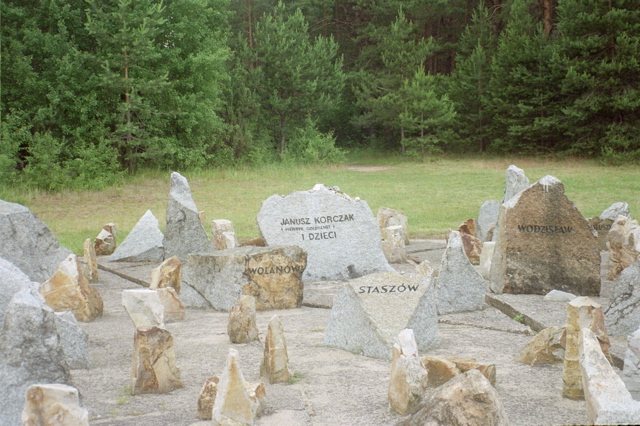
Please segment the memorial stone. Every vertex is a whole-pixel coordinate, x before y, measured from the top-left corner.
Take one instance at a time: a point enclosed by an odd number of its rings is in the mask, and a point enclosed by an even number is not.
[[[391,226],[401,226],[401,234],[404,240],[405,245],[410,244],[408,228],[408,218],[403,212],[389,208],[384,207],[380,207],[378,211],[376,219],[379,227],[382,229]]]
[[[284,329],[280,320],[275,314],[268,323],[268,330],[265,339],[265,343],[263,357],[260,368],[260,376],[264,378],[270,383],[286,383],[291,377],[291,373],[288,367],[288,355],[285,335],[284,334]]]
[[[480,274],[487,282],[490,278],[491,264],[495,247],[496,242],[490,241],[483,242],[482,251],[480,255],[479,264],[480,268],[479,270]]]
[[[502,203],[504,203],[508,201],[516,195],[530,186],[530,183],[523,170],[514,165],[509,165],[506,171],[506,180],[505,191]]]
[[[488,234],[489,229],[493,227],[497,221],[498,213],[500,205],[500,202],[493,200],[488,200],[483,203],[479,211],[478,218],[476,222],[476,236],[482,242],[490,241]]]
[[[407,261],[404,237],[402,234],[402,227],[398,225],[399,226],[390,226],[381,229],[382,243],[382,249],[386,259],[390,263],[404,263]]]
[[[182,265],[180,261],[177,257],[174,256],[165,260],[157,267],[152,270],[149,288],[154,290],[159,288],[172,287],[179,294],[181,290],[181,277]]]
[[[620,216],[630,217],[629,208],[628,204],[624,202],[616,202],[609,207],[603,211],[599,218],[603,220],[609,220],[614,221]]]
[[[0,285],[0,331],[4,320],[8,305],[15,294],[23,288],[31,286],[32,281],[26,274],[15,265],[4,258],[0,257]]]
[[[564,361],[565,349],[565,327],[552,326],[542,330],[531,339],[525,346],[521,352],[516,358],[516,361],[531,365],[537,365],[552,364]]]
[[[171,187],[167,205],[166,226],[163,241],[165,259],[176,255],[184,263],[189,253],[211,253],[217,250],[208,237],[200,219],[199,212],[193,199],[187,179],[175,171],[171,173]]]
[[[95,239],[94,242],[94,248],[97,256],[112,255],[116,248],[116,239],[114,235],[110,232],[107,229],[103,228]]]
[[[421,351],[437,346],[437,318],[433,285],[429,279],[424,279],[422,284],[395,272],[372,274],[347,282],[339,294],[335,298],[324,338],[325,345],[342,349],[374,358],[391,359],[391,348],[399,332],[406,328],[414,330],[416,340]]]
[[[427,387],[427,371],[419,358],[417,346],[414,336],[413,331],[409,329],[404,329],[398,336],[398,341],[392,346],[392,361],[388,391],[388,400],[391,408],[399,414],[404,415],[412,413],[419,403],[421,402]]]
[[[608,250],[607,244],[608,238],[608,234],[614,221],[620,216],[629,217],[628,204],[623,202],[616,202],[602,212],[601,216],[588,219],[592,227],[597,231],[600,250]]]
[[[222,219],[216,219],[211,221],[212,239],[213,244],[215,245],[217,249],[222,250],[232,248],[239,246],[234,229],[233,224],[230,220]]]
[[[621,377],[625,384],[627,389],[635,400],[640,400],[640,328],[630,336],[629,335],[628,347],[625,354],[624,362],[624,366]]]
[[[478,370],[488,379],[493,387],[496,383],[496,369],[495,364],[480,363],[474,358],[470,357],[448,356],[447,357],[430,355],[426,355],[421,358],[422,362],[428,373],[428,387],[436,387],[440,386],[456,376],[472,369]]]
[[[307,267],[303,276],[304,281],[322,281],[354,278],[377,272],[385,272],[393,270],[382,253],[380,229],[366,201],[353,198],[319,184],[309,191],[298,191],[286,196],[274,195],[265,200],[257,217],[258,226],[263,237],[268,245],[297,245],[308,253]]]
[[[174,288],[170,287],[156,289],[157,294],[163,307],[164,321],[168,323],[185,320],[186,316],[185,307]]]
[[[83,245],[83,251],[84,253],[83,260],[85,267],[84,271],[86,276],[87,281],[92,282],[98,281],[99,274],[98,273],[98,267],[95,250],[93,245],[90,239],[86,239]]]
[[[212,416],[212,410],[215,403],[217,392],[217,388],[219,381],[219,376],[214,376],[208,379],[207,379],[201,390],[198,401],[197,406],[197,417],[202,420],[211,420]]]
[[[610,334],[614,336],[626,336],[632,333],[640,327],[640,284],[640,261],[637,261],[627,268],[623,270],[615,282],[613,292],[608,306],[605,310],[605,320],[607,329]]]
[[[137,328],[134,339],[134,350],[130,381],[133,394],[152,393],[166,393],[183,386],[180,376],[180,371],[176,365],[173,337],[170,332],[162,328],[154,327]]]
[[[56,312],[56,325],[60,339],[60,343],[62,347],[68,367],[72,369],[88,369],[91,365],[89,357],[88,344],[88,335],[86,331],[80,327],[74,315],[68,311],[63,312]]]
[[[56,268],[71,252],[60,246],[56,238],[46,224],[26,207],[18,204],[0,200],[0,256],[13,264],[21,270],[33,281],[41,283],[49,278],[54,272]]]
[[[256,247],[248,246],[218,251],[210,254],[190,254],[183,270],[183,292],[189,288],[193,289],[216,310],[229,311],[243,294],[255,297],[257,310],[296,308],[301,306],[303,295],[303,286],[301,278],[307,263],[306,253],[300,248],[295,246],[282,246]],[[192,299],[183,297],[183,301],[187,306],[191,305]]]
[[[145,289],[128,289],[122,291],[122,303],[127,313],[133,322],[135,328],[150,327],[157,327],[164,328],[164,307],[160,299],[159,293],[155,290]]]
[[[255,340],[259,340],[259,334],[256,323],[256,318],[255,297],[245,295],[240,298],[237,305],[233,307],[230,312],[227,332],[232,343],[247,343]]]
[[[159,227],[158,221],[151,211],[147,210],[132,229],[128,235],[116,249],[110,258],[111,261],[132,262],[157,262],[162,261],[164,256],[163,241],[163,235]]]
[[[21,417],[22,425],[31,426],[41,425],[80,426],[89,426],[89,418],[88,411],[81,406],[78,390],[75,387],[63,384],[34,384],[27,389],[26,394],[26,400]]]
[[[638,260],[640,253],[640,228],[637,221],[624,216],[619,216],[613,223],[607,235],[607,244],[609,251],[609,268],[607,276],[607,280],[615,280],[623,270]]]
[[[485,303],[486,285],[484,280],[470,263],[464,251],[462,239],[459,232],[453,230],[449,235],[449,240],[443,255],[438,277],[436,283],[436,303],[438,314],[441,315],[458,312],[470,311],[482,309]]]
[[[499,234],[492,261],[491,272],[491,290],[496,293],[537,294],[545,294],[554,288],[579,295],[591,295],[598,296],[600,292],[600,254],[596,237],[587,221],[564,193],[564,184],[553,176],[545,176],[533,185],[500,206],[499,222],[497,227]]]
[[[471,264],[479,266],[482,249],[482,241],[475,236],[475,219],[469,219],[462,223],[457,229],[460,235],[465,253]]]

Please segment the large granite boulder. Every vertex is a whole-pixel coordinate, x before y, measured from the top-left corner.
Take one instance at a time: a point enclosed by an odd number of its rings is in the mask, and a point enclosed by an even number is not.
[[[322,281],[355,278],[368,274],[393,270],[382,253],[380,229],[366,201],[352,198],[345,194],[318,184],[311,190],[294,192],[286,196],[274,195],[265,200],[257,217],[258,226],[263,237],[268,245],[297,245],[308,253],[307,267],[303,276],[304,281]]]
[[[554,288],[579,295],[591,295],[598,296],[600,292],[600,253],[596,236],[588,222],[564,193],[564,184],[553,176],[545,176],[533,185],[516,195],[500,207],[499,222],[497,228],[499,234],[492,261],[491,272],[491,290],[498,293],[545,294]]]
[[[163,260],[164,256],[163,239],[164,237],[159,227],[158,221],[151,211],[147,210],[132,229],[131,231],[116,249],[110,258],[111,261],[134,262],[158,262]]]
[[[420,351],[434,347],[437,343],[437,319],[434,290],[431,280],[426,277],[421,282],[419,278],[415,281],[409,277],[401,275],[396,272],[372,274],[347,282],[334,300],[330,318],[325,332],[324,345],[335,347],[374,358],[392,359],[392,347],[398,334],[405,328],[414,330],[416,340]]]
[[[54,272],[59,263],[72,252],[60,246],[57,240],[46,224],[39,219],[26,207],[18,204],[0,200],[0,256],[12,263],[25,273],[31,280],[41,283],[49,278]]]
[[[223,250],[208,254],[190,254],[182,273],[183,280],[181,294],[183,303],[187,306],[198,307],[201,299],[194,300],[193,293],[195,293],[211,307],[217,310],[228,311],[235,305],[243,294],[255,297],[257,310],[297,308],[301,306],[303,295],[302,275],[307,263],[307,255],[301,248],[294,246],[280,246],[260,247],[249,246]]]
[[[208,237],[201,221],[199,212],[193,199],[187,179],[176,172],[171,172],[171,187],[167,205],[166,226],[163,241],[165,260],[176,255],[183,263],[190,253],[211,253],[217,250]]]
[[[605,324],[610,335],[617,336],[626,336],[632,333],[640,327],[640,261],[638,261],[622,271],[615,283],[613,293],[608,306],[605,310]]]

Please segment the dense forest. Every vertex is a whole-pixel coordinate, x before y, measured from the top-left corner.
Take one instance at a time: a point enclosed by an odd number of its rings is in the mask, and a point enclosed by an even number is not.
[[[178,169],[275,162],[327,162],[339,160],[345,149],[367,147],[421,157],[440,152],[591,156],[613,163],[640,160],[640,2],[634,0],[290,0],[2,0],[0,182],[26,181],[45,189],[97,187],[109,184],[116,176],[142,168]]]

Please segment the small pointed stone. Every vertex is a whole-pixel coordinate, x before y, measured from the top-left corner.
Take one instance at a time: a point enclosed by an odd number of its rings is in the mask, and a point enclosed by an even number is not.
[[[230,220],[222,219],[216,219],[211,221],[212,239],[213,244],[220,250],[222,250],[236,247],[239,245],[236,238],[233,224]]]
[[[413,412],[422,400],[424,394],[428,384],[428,376],[427,371],[418,355],[418,348],[413,334],[413,330],[409,329],[405,329],[398,336],[398,342],[393,345],[392,352],[392,362],[390,378],[388,389],[388,400],[391,408],[402,416]]]
[[[151,275],[151,280],[149,289],[155,289],[169,287],[173,287],[179,295],[181,288],[181,275],[182,265],[179,259],[175,256],[170,258],[165,260],[157,267],[152,270]]]
[[[197,405],[197,418],[204,420],[212,420],[212,411],[216,397],[218,388],[218,384],[220,380],[219,376],[214,376],[208,379],[207,379],[201,390]]]
[[[174,389],[183,387],[180,377],[180,371],[176,365],[173,338],[170,332],[164,329],[156,327],[143,327],[136,330],[134,341],[134,350],[131,374],[131,386],[133,394],[150,393],[167,393]]]
[[[415,269],[415,273],[429,279],[431,278],[434,272],[434,269],[428,259],[424,259],[420,264],[416,265]]]
[[[525,346],[519,355],[517,356],[516,361],[531,365],[539,365],[563,362],[565,351],[565,327],[560,327],[554,326],[542,330],[531,339]]]
[[[136,328],[147,327],[159,327],[164,328],[164,307],[160,299],[158,292],[154,290],[144,289],[130,289],[122,291],[122,303],[127,313],[133,322]]]
[[[89,282],[94,282],[98,281],[98,271],[96,255],[95,248],[88,237],[83,244],[84,254],[83,260],[86,268],[86,277]]]
[[[63,384],[34,384],[27,389],[25,405],[21,417],[22,425],[57,425],[80,426],[89,425],[89,420],[88,411],[80,405],[78,390],[71,386]]]
[[[94,242],[94,248],[97,255],[111,255],[115,251],[116,247],[116,236],[106,229],[103,228],[95,239]],[[115,226],[111,229],[115,230]],[[107,227],[107,225],[104,226]]]
[[[265,377],[269,383],[279,383],[286,382],[292,377],[288,367],[288,357],[285,337],[283,327],[277,315],[274,315],[269,322],[267,334],[265,340],[264,354],[260,369],[260,373],[261,377]]]
[[[382,241],[382,250],[387,260],[391,263],[404,263],[407,261],[404,237],[402,230],[402,226],[399,225],[395,226],[389,226],[381,229]]]
[[[155,290],[158,294],[160,301],[164,308],[164,321],[168,323],[172,322],[181,321],[186,318],[186,314],[185,307],[173,287],[167,287]]]
[[[240,299],[237,305],[232,308],[229,315],[228,328],[228,334],[232,343],[247,343],[251,341],[260,339],[256,323],[256,316],[255,297],[244,295]]]

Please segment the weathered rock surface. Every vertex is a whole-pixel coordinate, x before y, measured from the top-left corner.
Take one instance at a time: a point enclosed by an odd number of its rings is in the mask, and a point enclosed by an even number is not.
[[[422,357],[422,362],[428,373],[428,387],[438,387],[450,380],[456,376],[472,369],[480,371],[489,381],[495,387],[496,379],[496,369],[495,364],[484,364],[477,362],[473,357],[465,357],[451,356],[445,357],[439,356],[427,355]]]
[[[490,241],[488,234],[489,229],[493,227],[497,221],[499,209],[501,203],[494,200],[488,200],[483,203],[479,211],[478,218],[476,222],[476,236],[482,242]]]
[[[164,321],[168,323],[185,320],[186,316],[185,307],[177,293],[173,287],[166,287],[155,290],[158,294],[158,296],[163,307],[163,313]]]
[[[565,327],[552,326],[542,330],[531,339],[526,345],[516,359],[516,361],[531,365],[538,365],[551,364],[563,362],[565,353]]]
[[[272,246],[270,247],[242,247],[219,251],[209,254],[190,254],[183,270],[183,293],[188,286],[192,288],[216,310],[228,311],[235,305],[242,294],[255,296],[257,310],[294,308],[301,306],[303,295],[302,275],[307,263],[306,253],[300,248],[295,246]],[[192,299],[183,297],[183,302],[189,307],[192,303]]]
[[[382,253],[380,230],[374,217],[366,201],[353,198],[319,184],[309,191],[297,191],[285,197],[274,195],[265,200],[257,217],[258,226],[263,237],[269,246],[278,245],[295,245],[301,247],[308,255],[307,267],[303,276],[304,281],[319,281],[355,278],[368,274],[393,270]]]
[[[21,421],[23,425],[51,425],[80,426],[89,425],[89,418],[88,411],[81,406],[78,391],[75,387],[63,384],[36,384],[30,386],[26,392],[26,400],[21,417]]]
[[[8,305],[15,294],[23,288],[31,286],[32,280],[21,270],[15,265],[9,261],[1,257],[0,258],[0,327],[4,324],[4,320]]]
[[[491,264],[496,242],[488,241],[483,243],[482,251],[479,259],[480,273],[484,280],[488,281],[490,278]]]
[[[407,260],[405,246],[405,242],[401,226],[397,225],[398,226],[390,226],[381,229],[382,243],[382,249],[385,257],[389,263],[405,263]]]
[[[238,304],[232,307],[229,315],[228,330],[229,337],[232,343],[247,343],[254,340],[259,340],[259,334],[256,322],[256,317],[255,298],[252,296],[244,295],[239,299]]]
[[[514,165],[509,165],[506,171],[506,180],[505,191],[502,203],[504,203],[508,201],[516,195],[530,186],[530,183],[523,170]]]
[[[449,425],[453,426],[474,425],[480,426],[485,425],[505,426],[510,424],[505,409],[497,392],[482,373],[475,369],[471,369],[465,373],[458,375],[433,391],[426,395],[424,400],[419,409],[412,417],[403,424],[408,425]]]
[[[586,328],[592,331],[597,338],[602,351],[610,363],[611,359],[609,352],[611,344],[605,327],[604,316],[601,305],[595,302],[588,297],[578,297],[567,303],[566,341],[563,374],[563,397],[574,399],[584,399],[583,384],[583,379],[580,364],[580,333],[582,329]]]
[[[257,394],[249,391],[239,366],[238,357],[238,353],[234,348],[230,348],[225,369],[221,375],[217,388],[217,393],[212,411],[212,425],[252,425],[261,410],[261,401]],[[260,396],[264,397],[264,392]]]
[[[635,400],[640,400],[640,328],[630,336],[624,360],[624,366],[621,377],[625,384],[627,389]]]
[[[180,371],[176,365],[175,354],[173,343],[173,338],[170,332],[164,329],[156,327],[143,327],[136,330],[134,341],[134,348],[131,375],[131,388],[133,394],[150,393],[165,393],[177,388],[183,387],[180,377]]]
[[[442,315],[451,313],[478,310],[483,308],[486,291],[486,283],[470,263],[464,251],[462,239],[459,232],[454,231],[449,234],[448,244],[442,257],[442,261],[436,285],[436,303],[438,314]]]
[[[427,372],[418,355],[418,351],[413,332],[413,330],[405,329],[398,336],[398,341],[393,345],[392,352],[392,361],[390,377],[388,389],[388,399],[391,409],[401,415],[405,415],[413,412],[422,400],[427,386]]]
[[[97,236],[94,241],[94,248],[97,256],[109,255],[113,254],[117,246],[116,237],[108,229],[103,228]],[[106,228],[109,225],[105,225]],[[115,226],[112,228],[115,229]]]
[[[208,237],[200,219],[199,212],[193,199],[187,179],[175,171],[171,173],[171,187],[167,205],[166,226],[163,241],[165,259],[176,255],[183,263],[190,253],[212,253],[217,250]]]
[[[596,238],[590,225],[564,193],[564,184],[554,177],[546,176],[500,206],[499,222],[497,227],[499,234],[492,261],[491,274],[491,290],[496,293],[546,294],[553,288],[581,295],[600,295],[600,254]]]
[[[415,274],[423,277],[429,280],[431,280],[434,270],[433,266],[431,264],[428,259],[425,259],[415,267]]]
[[[460,234],[464,251],[471,264],[476,265],[480,264],[480,258],[482,250],[482,241],[475,236],[475,219],[469,219],[463,223],[456,229]]]
[[[640,327],[640,260],[621,272],[615,283],[613,293],[608,306],[605,311],[605,316],[606,326],[609,333],[614,336],[626,336],[632,333]]]
[[[374,358],[391,359],[391,348],[399,332],[408,327],[413,330],[420,350],[425,350],[437,345],[437,315],[435,305],[435,290],[430,279],[423,279],[422,284],[395,272],[387,272],[368,275],[357,279],[348,281],[334,300],[330,318],[325,332],[324,345],[335,347]]]
[[[148,327],[146,328],[157,327],[164,328],[164,307],[160,299],[158,291],[147,289],[129,289],[122,291],[122,303],[127,313],[133,322],[135,328]]]
[[[75,317],[70,311],[56,312],[56,327],[57,327],[61,345],[64,353],[66,362],[69,368],[74,369],[82,368],[87,369],[91,367],[89,356],[88,343],[88,334],[79,326]]]
[[[26,274],[31,280],[41,283],[49,278],[54,272],[59,263],[63,261],[71,252],[60,246],[57,240],[46,224],[39,219],[25,206],[0,200],[0,256],[13,264]]]
[[[52,277],[43,283],[40,290],[48,305],[58,312],[65,311],[71,311],[78,321],[89,322],[103,315],[103,301],[98,290],[91,286],[87,281],[81,271],[77,258],[75,254],[71,254],[59,265]]]
[[[614,221],[620,216],[630,217],[629,207],[626,202],[616,202],[609,207],[603,211],[599,217],[602,220],[609,220]]]
[[[158,221],[151,211],[148,209],[145,213],[134,226],[131,231],[115,250],[110,259],[111,261],[134,262],[155,262],[162,261],[164,257],[163,239],[163,235],[159,227]]]
[[[382,229],[391,226],[401,226],[402,230],[402,236],[406,245],[410,244],[408,228],[408,218],[403,212],[389,208],[385,207],[380,207],[377,213],[376,219],[379,227]]]
[[[607,276],[607,280],[615,280],[623,270],[637,261],[640,253],[640,228],[637,221],[624,216],[619,216],[613,223],[607,235],[607,244],[609,251],[609,268]]]
[[[168,287],[171,287],[179,294],[181,290],[181,283],[182,279],[181,275],[182,269],[182,265],[179,259],[175,256],[174,256],[165,260],[157,267],[152,270],[149,289],[156,289]]]
[[[212,242],[217,249],[222,250],[232,248],[239,246],[234,229],[233,224],[230,220],[222,219],[216,219],[211,221],[212,237]]]
[[[620,378],[613,369],[602,350],[599,338],[588,328],[583,328],[579,334],[579,355],[584,395],[587,405],[587,417],[590,424],[636,424],[640,418],[640,402],[633,400],[631,395]]]
[[[94,282],[98,281],[99,277],[96,254],[94,247],[90,239],[86,239],[83,245],[83,262],[85,267],[83,270],[85,273],[85,278],[90,282]]]
[[[211,420],[212,416],[212,411],[215,401],[217,393],[217,389],[219,381],[220,380],[218,376],[214,376],[208,379],[207,379],[201,390],[198,401],[197,406],[197,418],[204,420]]]
[[[588,218],[589,223],[596,232],[598,240],[598,246],[601,251],[604,251],[608,250],[607,242],[608,238],[608,234],[612,226],[613,221],[609,219],[601,219],[597,216],[595,216],[589,219]]]
[[[268,323],[268,330],[265,339],[265,343],[263,357],[260,368],[260,376],[265,379],[270,383],[286,383],[291,377],[291,373],[288,367],[288,355],[284,330],[281,321],[275,314]]]
[[[21,413],[25,400],[25,390],[33,383],[70,383],[70,373],[66,362],[64,350],[61,344],[54,311],[44,304],[44,300],[35,286],[23,288],[16,293],[7,308],[3,330],[0,337],[0,386],[0,424],[7,425],[19,424]]]
[[[558,290],[552,290],[544,296],[544,300],[552,302],[569,302],[576,297],[574,294],[565,292]]]

